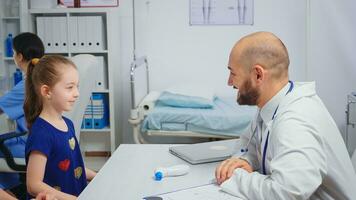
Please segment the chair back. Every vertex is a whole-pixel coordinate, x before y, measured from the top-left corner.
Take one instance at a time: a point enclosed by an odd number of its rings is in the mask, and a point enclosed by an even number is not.
[[[75,103],[75,104],[70,112],[64,113],[65,116],[72,120],[75,130],[78,141],[80,140],[80,131],[84,113],[87,106],[90,100],[90,98],[95,87],[95,68],[97,68],[99,63],[96,57],[92,55],[88,54],[80,54],[73,57],[72,56],[72,60],[77,67],[79,76],[79,97]]]

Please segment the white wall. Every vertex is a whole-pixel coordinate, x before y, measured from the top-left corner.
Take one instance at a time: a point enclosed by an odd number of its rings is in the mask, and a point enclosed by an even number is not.
[[[292,61],[291,68],[292,79],[305,79],[305,58],[304,54],[306,46],[306,28],[305,24],[306,20],[306,2],[298,0],[291,0],[287,1],[281,0],[255,1],[255,22],[253,26],[189,26],[189,0],[159,0],[141,1],[137,0],[136,5],[137,21],[136,25],[137,29],[137,49],[139,54],[147,54],[151,68],[151,83],[152,89],[160,90],[173,85],[185,83],[203,83],[209,87],[215,87],[217,91],[232,92],[232,90],[226,86],[227,70],[227,61],[231,48],[239,38],[249,33],[256,31],[264,30],[273,32],[282,38],[289,49]]]
[[[228,72],[227,67],[228,56],[232,46],[242,36],[255,31],[272,31],[283,40],[289,50],[291,60],[290,73],[292,80],[306,80],[306,18],[307,14],[306,1],[296,0],[267,0],[263,1],[255,0],[255,17],[253,26],[189,26],[189,0],[136,0],[136,25],[137,55],[147,55],[149,60],[151,89],[158,90],[181,83],[204,83],[207,87],[212,88],[220,94],[227,95],[232,95],[233,91],[226,86]],[[127,119],[130,107],[129,69],[132,58],[132,0],[128,1],[120,1],[121,19],[121,37],[122,59],[121,63],[123,70],[122,74],[124,93],[123,99],[124,115],[123,119]],[[132,134],[129,124],[125,121],[122,130],[124,143],[132,142]]]
[[[310,0],[311,13],[310,18],[310,52],[308,66],[308,79],[317,81],[317,91],[335,120],[340,129],[344,134],[345,128],[345,111],[347,94],[356,89],[356,58],[355,54],[356,40],[356,1],[352,0]]]
[[[136,0],[137,28],[137,46],[139,56],[148,52],[151,66],[151,86],[155,89],[161,89],[169,85],[180,83],[184,81],[211,83],[224,92],[232,92],[225,86],[227,73],[226,67],[228,55],[232,46],[241,36],[253,31],[260,30],[272,31],[282,38],[288,47],[291,59],[290,73],[293,80],[315,80],[317,85],[317,91],[342,132],[345,132],[345,114],[346,96],[350,91],[355,91],[356,79],[356,59],[354,55],[356,43],[356,14],[354,10],[356,2],[352,0],[341,0],[337,1],[329,0],[290,0],[286,1],[280,0],[255,1],[255,26],[189,26],[188,10],[189,0]],[[121,64],[124,70],[121,77],[123,81],[124,95],[122,99],[124,110],[124,119],[127,119],[130,107],[129,66],[132,59],[132,0],[120,1],[121,19],[121,37],[122,59]],[[129,124],[125,121],[122,130],[124,143],[132,142],[132,134]],[[306,39],[306,29],[310,37]],[[306,4],[310,6],[308,11]]]

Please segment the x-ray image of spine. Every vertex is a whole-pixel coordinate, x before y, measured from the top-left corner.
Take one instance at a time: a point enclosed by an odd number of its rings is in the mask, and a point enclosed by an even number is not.
[[[203,3],[202,10],[204,24],[209,24],[210,22],[211,6],[211,0],[202,0]]]
[[[253,25],[253,0],[190,0],[190,24],[193,25]]]
[[[245,24],[245,16],[247,8],[246,5],[246,0],[237,0],[237,8],[239,20],[239,24]]]

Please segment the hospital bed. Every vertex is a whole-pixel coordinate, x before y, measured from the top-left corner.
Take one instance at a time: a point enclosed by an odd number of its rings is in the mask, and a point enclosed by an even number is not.
[[[132,107],[129,121],[133,128],[133,135],[135,143],[147,143],[143,135],[152,136],[162,136],[187,137],[221,139],[237,138],[240,134],[244,132],[255,115],[256,111],[255,107],[237,105],[236,100],[231,98],[229,99],[218,97],[214,98],[211,108],[196,108],[176,106],[168,106],[161,100],[168,96],[172,95],[173,101],[176,101],[174,94],[164,91],[150,91],[149,82],[149,69],[148,62],[146,57],[142,57],[131,63],[131,95]],[[190,103],[190,98],[195,98],[189,96],[184,96],[184,101],[186,97]],[[178,94],[177,98],[182,97]]]
[[[76,135],[79,142],[79,137],[82,120],[86,106],[89,101],[93,88],[95,88],[95,75],[94,70],[90,70],[90,68],[97,67],[98,63],[97,59],[94,56],[86,54],[81,54],[73,57],[72,56],[72,60],[76,65],[78,69],[78,73],[80,77],[79,82],[81,86],[79,88],[79,92],[80,94],[78,99],[74,105],[72,110],[64,115],[72,120],[75,128]],[[6,140],[26,135],[26,132],[20,133],[11,132],[4,134],[0,134],[0,151],[2,155],[0,155],[0,172],[26,172],[25,159],[23,156],[24,152],[24,144],[15,144],[20,146],[14,151],[10,151],[4,143]]]

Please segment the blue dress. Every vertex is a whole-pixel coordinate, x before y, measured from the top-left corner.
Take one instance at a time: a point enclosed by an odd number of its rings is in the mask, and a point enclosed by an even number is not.
[[[31,127],[26,146],[26,163],[28,163],[29,154],[33,151],[39,151],[47,157],[47,161],[43,181],[50,186],[62,192],[77,196],[83,191],[87,184],[84,165],[79,146],[79,144],[76,138],[73,123],[67,118],[63,117],[64,120],[68,128],[68,131],[64,132],[58,129],[40,117],[38,117],[34,122]]]
[[[24,90],[24,80],[19,81],[13,88],[0,98],[0,107],[7,116],[11,119],[15,121],[17,125],[16,129],[18,132],[22,132],[27,131],[27,128],[25,120],[23,108],[25,88]],[[24,158],[25,152],[26,137],[18,137],[5,141],[5,145],[9,148],[12,153],[14,157],[20,158]],[[0,173],[0,189],[9,189],[18,185],[19,185],[19,175],[16,173]],[[3,157],[3,155],[0,151],[0,157]]]

